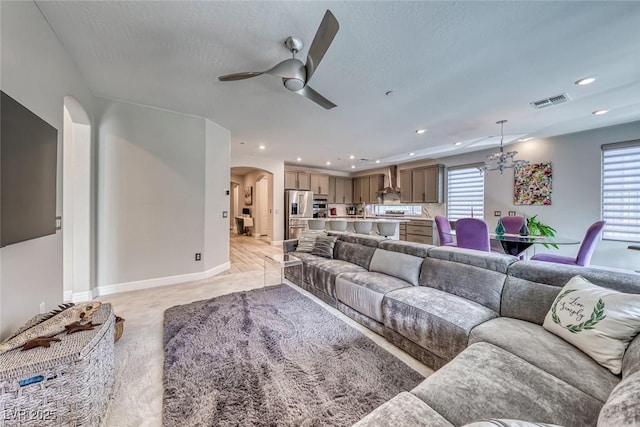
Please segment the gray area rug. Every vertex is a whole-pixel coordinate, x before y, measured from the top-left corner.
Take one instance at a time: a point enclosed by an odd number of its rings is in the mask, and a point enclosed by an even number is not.
[[[423,377],[359,332],[336,317],[305,296],[285,284],[227,295],[186,305],[173,307],[165,311],[164,330],[165,347],[163,425],[168,426],[349,426],[401,391],[409,390],[422,381]]]

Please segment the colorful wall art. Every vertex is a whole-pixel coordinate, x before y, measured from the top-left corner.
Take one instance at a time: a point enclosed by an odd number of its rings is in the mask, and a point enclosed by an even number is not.
[[[514,170],[514,205],[552,205],[552,165],[550,161],[546,163],[533,163],[517,166]]]

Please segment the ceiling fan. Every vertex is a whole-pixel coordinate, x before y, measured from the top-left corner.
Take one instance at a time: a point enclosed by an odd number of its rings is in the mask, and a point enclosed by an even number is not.
[[[268,70],[260,72],[243,72],[219,76],[218,79],[223,82],[241,80],[250,78],[265,74],[282,78],[283,83],[286,88],[315,102],[326,109],[330,109],[337,106],[307,85],[332,42],[339,28],[338,21],[329,9],[327,10],[311,44],[307,57],[306,65],[294,56],[304,47],[302,41],[298,38],[290,36],[284,42],[285,47],[292,53],[293,57],[283,61]]]

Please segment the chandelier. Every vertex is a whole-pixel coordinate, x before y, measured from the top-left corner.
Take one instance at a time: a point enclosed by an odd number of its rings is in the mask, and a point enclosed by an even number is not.
[[[484,173],[495,170],[499,170],[501,175],[502,175],[504,169],[514,168],[523,165],[530,163],[525,160],[515,160],[514,157],[517,153],[517,151],[512,151],[504,152],[503,143],[504,136],[503,131],[504,124],[508,120],[501,120],[495,123],[500,124],[501,130],[500,151],[493,154],[487,155],[485,160],[484,165],[478,167],[479,170]]]

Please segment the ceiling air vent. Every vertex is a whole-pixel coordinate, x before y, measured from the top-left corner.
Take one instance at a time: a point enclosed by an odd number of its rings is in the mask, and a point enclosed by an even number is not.
[[[564,93],[559,95],[536,101],[530,103],[534,108],[538,109],[548,107],[555,105],[564,103],[570,100],[568,93]]]

